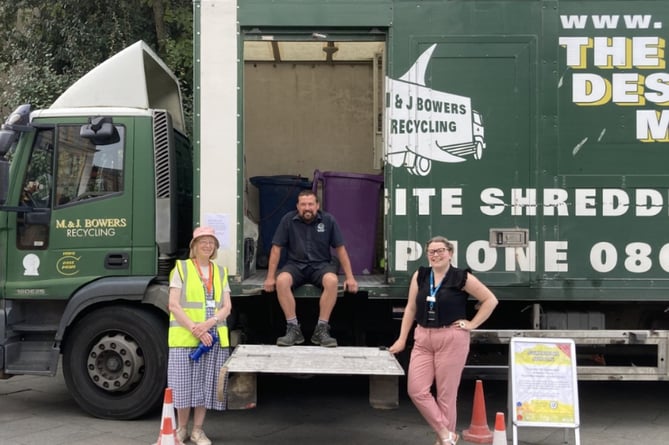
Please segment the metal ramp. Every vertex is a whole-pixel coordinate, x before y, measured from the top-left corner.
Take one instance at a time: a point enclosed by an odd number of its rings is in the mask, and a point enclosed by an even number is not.
[[[285,374],[360,375],[369,375],[369,400],[372,407],[380,409],[392,409],[398,407],[398,387],[399,377],[404,375],[404,370],[394,356],[385,349],[369,347],[346,347],[326,348],[318,346],[304,346],[282,347],[271,345],[238,345],[222,367],[219,380],[218,397],[220,401],[226,396],[225,391],[227,389],[227,409],[246,409],[255,407],[257,403],[257,373]],[[227,377],[227,387],[223,386]]]

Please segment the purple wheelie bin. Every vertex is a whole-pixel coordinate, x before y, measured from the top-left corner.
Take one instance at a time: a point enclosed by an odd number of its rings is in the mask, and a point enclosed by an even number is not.
[[[322,209],[332,214],[337,220],[343,234],[354,274],[372,274],[375,262],[375,244],[380,205],[381,193],[383,186],[383,175],[378,175],[328,171],[324,172],[314,171],[313,190],[317,191],[318,183],[322,181]]]

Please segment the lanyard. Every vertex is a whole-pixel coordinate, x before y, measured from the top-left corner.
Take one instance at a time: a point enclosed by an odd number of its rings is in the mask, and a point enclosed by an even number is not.
[[[443,281],[443,279],[435,288],[434,278],[434,274],[433,270],[431,270],[430,275],[430,294],[426,299],[430,306],[430,310],[432,310],[436,301],[436,295],[438,292]]]
[[[205,280],[204,278],[198,262],[194,259],[192,260],[196,267],[199,276],[206,294],[209,295],[213,295],[213,266],[210,261],[208,270],[209,274],[209,278]]]

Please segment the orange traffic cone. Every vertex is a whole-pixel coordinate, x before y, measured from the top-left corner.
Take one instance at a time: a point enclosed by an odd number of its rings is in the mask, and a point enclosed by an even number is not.
[[[481,379],[476,381],[473,409],[472,412],[472,420],[469,429],[463,430],[463,437],[466,441],[483,444],[491,444],[493,440],[493,436],[492,432],[489,428],[487,423],[486,410],[482,383]]]
[[[507,445],[507,439],[505,427],[505,417],[503,412],[497,412],[496,414],[495,427],[493,437],[492,445]]]
[[[178,439],[175,427],[176,425],[175,413],[173,404],[172,389],[168,387],[165,391],[163,409],[161,419],[161,430],[157,441],[154,445],[183,445],[183,443]]]
[[[171,419],[165,418],[162,423],[161,434],[158,440],[157,445],[176,445],[177,443],[175,432],[174,428],[173,428]]]

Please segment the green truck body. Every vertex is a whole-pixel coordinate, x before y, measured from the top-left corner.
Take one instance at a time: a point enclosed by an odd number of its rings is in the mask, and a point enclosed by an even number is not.
[[[471,269],[500,299],[499,307],[481,330],[474,331],[467,373],[487,377],[506,376],[508,341],[515,336],[571,338],[577,343],[579,379],[668,380],[669,316],[669,175],[665,172],[669,159],[669,76],[665,56],[669,4],[659,0],[624,2],[609,0],[498,1],[306,0],[284,2],[199,0],[194,3],[194,117],[192,138],[186,139],[176,79],[145,45],[137,44],[75,83],[51,108],[6,121],[0,141],[7,158],[1,165],[3,206],[0,211],[2,294],[0,332],[2,375],[55,374],[61,354],[68,387],[85,410],[103,418],[139,417],[161,401],[165,375],[167,275],[176,258],[184,256],[193,225],[215,225],[221,244],[217,261],[229,268],[235,311],[229,322],[236,341],[271,343],[284,327],[275,296],[262,293],[267,249],[260,240],[274,228],[261,216],[263,205],[275,210],[279,203],[266,203],[251,177],[313,179],[316,171],[335,173],[354,182],[358,176],[383,175],[382,194],[341,199],[379,207],[379,221],[354,221],[346,212],[335,217],[361,231],[375,259],[357,275],[362,292],[354,296],[342,292],[331,322],[341,344],[388,346],[397,334],[410,275],[425,262],[424,242],[433,235],[446,235],[455,245],[454,264]],[[318,289],[307,286],[298,292],[301,319],[307,328],[318,306]]]

